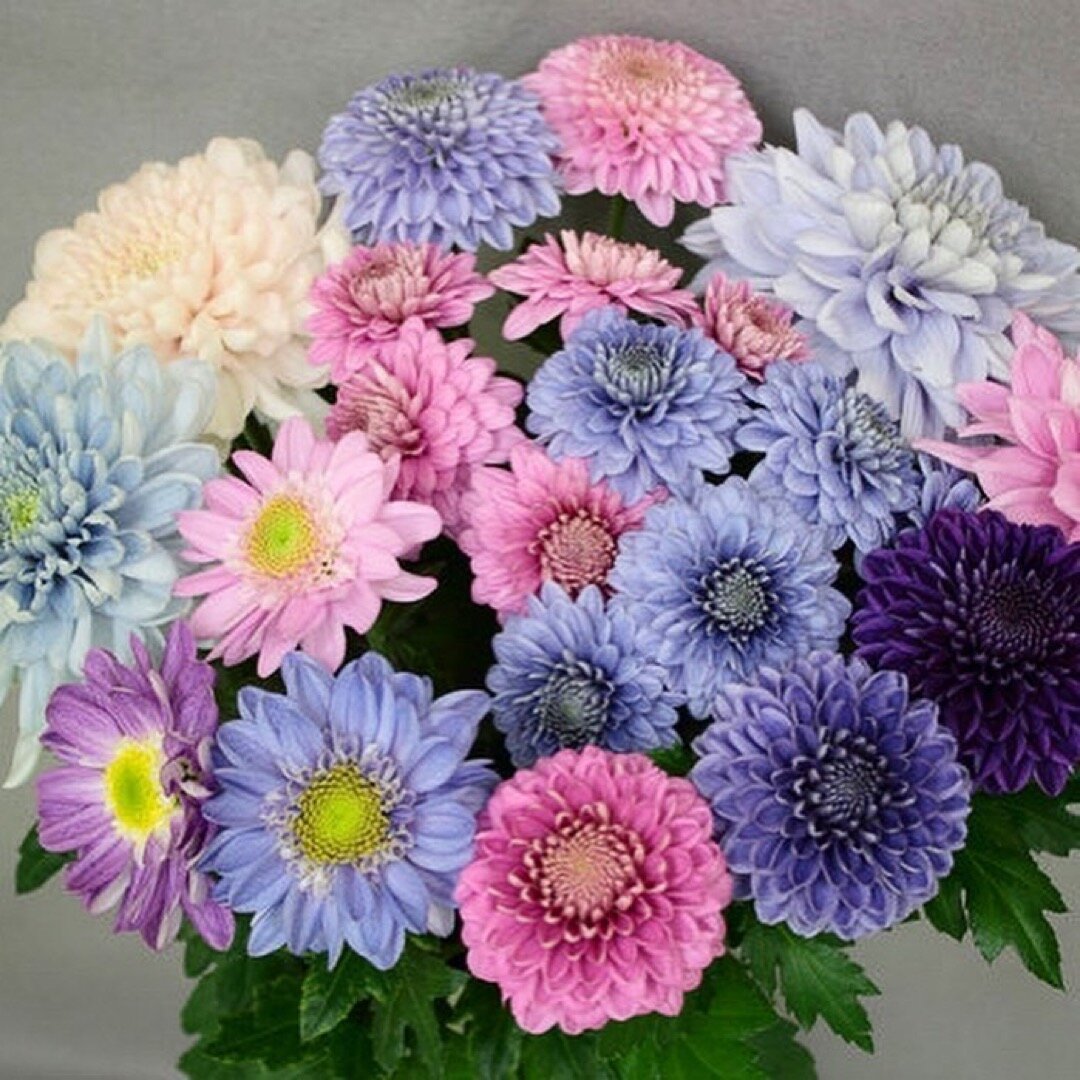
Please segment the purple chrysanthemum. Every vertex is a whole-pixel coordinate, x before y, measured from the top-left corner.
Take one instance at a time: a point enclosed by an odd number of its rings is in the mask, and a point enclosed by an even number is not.
[[[227,949],[233,934],[232,912],[210,898],[211,881],[196,865],[215,831],[200,812],[214,785],[209,751],[217,723],[213,668],[197,659],[194,640],[186,624],[177,622],[170,629],[160,665],[153,665],[141,641],[132,639],[133,665],[123,665],[108,651],[96,649],[87,653],[83,682],[59,686],[49,702],[42,742],[62,763],[37,779],[41,846],[53,852],[75,852],[76,858],[65,870],[65,883],[94,914],[119,904],[115,931],[138,931],[151,948],[162,949],[175,938],[184,914],[213,948]]]
[[[923,528],[901,533],[894,548],[868,554],[861,571],[866,583],[859,594],[852,628],[858,653],[875,666],[906,672],[913,692],[937,701],[942,722],[953,731],[976,785],[991,793],[1017,792],[1034,778],[1049,794],[1059,793],[1080,757],[1080,544],[1068,544],[1056,527],[1013,524],[993,510],[974,514],[946,508],[935,515]]]
[[[489,701],[482,691],[461,691],[433,700],[430,681],[411,674],[394,672],[382,656],[369,652],[333,676],[301,653],[287,654],[281,666],[287,692],[284,696],[248,687],[239,694],[240,719],[221,726],[217,741],[219,793],[206,805],[206,816],[222,828],[204,858],[205,867],[221,876],[215,894],[237,911],[254,913],[248,947],[250,955],[263,955],[284,946],[292,953],[326,952],[334,965],[345,944],[383,970],[401,958],[405,932],[449,934],[453,924],[453,893],[460,871],[470,859],[476,816],[496,778],[482,763],[464,760]]]
[[[559,212],[552,157],[558,142],[541,117],[538,100],[517,82],[462,67],[391,76],[353,96],[346,110],[330,119],[319,150],[323,191],[343,196],[345,222],[360,243],[417,241],[474,250],[484,244],[505,250],[513,245],[512,229]]]
[[[720,843],[736,882],[736,896],[752,897],[758,917],[767,924],[784,922],[804,937],[827,931],[851,941],[894,925],[933,896],[965,839],[971,787],[952,735],[937,723],[935,706],[927,700],[910,700],[905,676],[889,671],[873,673],[864,661],[816,652],[781,671],[761,670],[754,684],[725,686],[716,697],[713,724],[693,744],[701,758],[690,777],[712,806]]]

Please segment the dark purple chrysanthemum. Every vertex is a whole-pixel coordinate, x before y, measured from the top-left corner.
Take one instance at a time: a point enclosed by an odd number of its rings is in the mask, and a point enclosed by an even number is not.
[[[934,896],[965,838],[971,788],[966,770],[958,762],[955,738],[938,723],[933,702],[909,699],[907,679],[896,671],[873,672],[865,662],[818,651],[782,670],[763,669],[754,684],[727,685],[718,691],[711,726],[693,744],[701,758],[690,778],[710,803],[724,854],[736,879],[736,897],[752,897],[758,917],[767,924],[783,922],[806,937],[828,930],[849,941],[892,926]]]
[[[991,793],[1017,792],[1034,778],[1050,794],[1059,793],[1080,756],[1080,544],[1068,544],[1056,527],[1013,524],[993,510],[975,514],[949,509],[938,512],[923,528],[902,533],[895,548],[871,552],[861,568],[866,583],[859,596],[852,627],[859,654],[875,666],[906,672],[913,691],[938,702],[942,722],[953,731],[977,786]]]

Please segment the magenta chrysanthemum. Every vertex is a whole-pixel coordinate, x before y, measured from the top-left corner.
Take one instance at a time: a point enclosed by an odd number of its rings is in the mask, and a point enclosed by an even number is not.
[[[205,597],[190,620],[198,637],[216,642],[210,655],[232,665],[258,653],[258,674],[263,678],[278,668],[285,653],[298,646],[334,672],[344,660],[346,626],[364,634],[373,624],[384,600],[414,601],[432,592],[436,581],[403,571],[398,559],[441,532],[441,520],[435,510],[415,502],[389,500],[398,474],[396,462],[384,462],[359,431],[347,434],[339,441],[317,440],[308,423],[295,417],[280,426],[270,460],[250,451],[236,451],[231,460],[247,480],[225,476],[204,485],[204,508],[179,514],[179,531],[189,545],[183,556],[195,563],[213,564],[178,581],[177,595]]]
[[[564,750],[515,775],[497,788],[480,818],[474,857],[461,876],[456,893],[471,973],[499,986],[521,1028],[535,1034],[557,1025],[569,1035],[601,1027],[606,1023],[654,1011],[678,1015],[685,993],[698,987],[705,967],[724,952],[725,925],[720,911],[731,901],[732,885],[722,854],[712,839],[712,820],[707,804],[686,779],[669,777],[642,755],[612,753],[593,746],[580,751]]]
[[[497,287],[527,298],[509,314],[502,331],[507,340],[521,339],[558,316],[561,336],[567,340],[588,311],[613,305],[625,314],[631,310],[685,327],[697,315],[697,305],[690,291],[676,287],[683,272],[653,250],[639,243],[624,243],[589,231],[578,235],[565,229],[557,240],[552,234],[527,249],[521,257],[492,271],[488,277]]]
[[[378,357],[342,385],[327,421],[327,434],[337,442],[351,430],[365,433],[370,448],[387,460],[397,456],[400,466],[392,496],[432,505],[438,511],[448,532],[454,536],[461,526],[460,501],[477,467],[506,462],[511,447],[525,437],[515,425],[515,410],[524,392],[515,380],[496,376],[494,360],[469,355],[474,344],[465,338],[446,344],[437,331],[426,329],[420,318],[411,318],[402,326],[399,338],[381,349]]]
[[[631,36],[606,35],[582,38],[545,56],[536,72],[523,78],[524,84],[541,97],[543,115],[560,140],[559,171],[568,194],[598,190],[607,195],[620,194],[636,203],[650,221],[663,228],[672,221],[675,200],[712,207],[725,197],[725,160],[730,154],[755,147],[763,130],[737,79],[724,66],[681,44]]]
[[[617,555],[619,536],[641,526],[646,510],[665,493],[661,491],[629,505],[607,483],[590,481],[586,461],[569,457],[556,462],[534,444],[524,443],[510,452],[511,470],[484,468],[475,471],[472,487],[461,502],[465,525],[458,542],[471,559],[474,578],[472,593],[474,601],[492,606],[502,616],[525,612],[528,597],[537,593],[544,581],[553,581],[574,597],[589,584],[604,587]]]
[[[494,288],[475,269],[474,254],[448,252],[433,244],[405,242],[355,247],[344,260],[330,267],[313,285],[310,298],[315,309],[307,324],[313,339],[308,355],[312,365],[329,365],[333,381],[341,382],[364,366],[382,345],[396,340],[405,321],[416,316],[428,328],[456,327],[469,322],[476,304],[494,294]]]

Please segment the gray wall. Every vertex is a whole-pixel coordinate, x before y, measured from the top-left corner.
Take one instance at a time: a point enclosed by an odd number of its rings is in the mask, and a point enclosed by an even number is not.
[[[146,0],[140,3],[85,0],[0,1],[0,252],[0,310],[22,295],[35,238],[47,228],[68,224],[110,182],[126,177],[145,159],[171,160],[202,147],[214,133],[255,136],[277,155],[295,145],[315,149],[325,119],[359,86],[394,69],[461,62],[514,74],[527,70],[544,51],[584,32],[626,31],[681,39],[728,64],[744,81],[774,142],[789,138],[791,108],[804,104],[833,124],[858,108],[923,124],[939,141],[955,141],[1000,169],[1010,194],[1029,203],[1055,236],[1080,243],[1080,127],[1075,0],[783,0],[674,0],[618,3],[522,0],[437,0],[411,3],[322,0]],[[135,941],[112,938],[105,920],[90,918],[55,885],[33,900],[15,899],[11,885],[16,845],[32,819],[31,793],[0,792],[0,1077],[152,1078],[175,1075],[170,1065],[184,1045],[176,1019],[185,988],[175,957],[154,958]],[[1078,1074],[1077,999],[1039,986],[1008,956],[989,970],[973,952],[911,924],[858,950],[885,994],[873,1004],[880,1053],[870,1060],[821,1033],[811,1037],[824,1080],[1006,1080],[1015,1076],[1059,1080]],[[1069,985],[1080,985],[1080,921],[1073,915],[1059,920]],[[1080,909],[1080,860],[1055,870],[1071,906]],[[0,757],[10,753],[11,719],[0,724]]]

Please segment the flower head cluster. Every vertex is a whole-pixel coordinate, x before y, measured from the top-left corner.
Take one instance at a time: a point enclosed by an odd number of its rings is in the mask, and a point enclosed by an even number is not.
[[[852,628],[859,654],[873,665],[906,673],[913,692],[938,702],[941,722],[953,732],[976,786],[995,794],[1018,791],[1034,779],[1049,793],[1059,793],[1080,758],[1080,545],[1067,544],[1057,528],[1011,524],[994,510],[974,514],[943,509],[921,529],[902,532],[894,548],[870,553],[861,569],[866,583],[858,597]]]
[[[982,507],[984,500],[978,486],[964,473],[925,453],[917,453],[916,458],[920,476],[920,487],[918,501],[905,515],[904,524],[909,523],[922,528],[940,509],[954,509],[962,511],[976,511]]]
[[[307,154],[293,150],[279,168],[254,140],[215,138],[202,153],[185,158],[177,164],[147,163],[133,177],[100,193],[97,210],[80,216],[72,228],[48,232],[38,241],[33,277],[24,300],[10,312],[0,331],[0,338],[47,339],[71,357],[94,313],[101,314],[120,345],[147,344],[164,360],[193,356],[212,362],[219,370],[214,412],[205,419],[207,432],[227,441],[240,432],[253,406],[276,420],[310,407],[314,396],[305,392],[325,382],[325,373],[307,363],[304,326],[309,288],[328,260],[344,256],[348,239],[334,214],[320,228],[321,199],[314,180],[314,164]]]
[[[710,261],[698,278],[703,282],[719,269],[772,292],[800,316],[815,358],[842,371],[857,369],[859,389],[884,403],[907,437],[939,436],[947,426],[959,427],[966,417],[955,390],[959,382],[1008,377],[1004,332],[1014,307],[1057,330],[1080,333],[1080,250],[1048,239],[1024,208],[1004,196],[998,172],[981,162],[966,163],[957,146],[936,147],[925,131],[895,122],[883,130],[867,114],[852,115],[841,134],[827,129],[804,109],[795,113],[797,152],[769,147],[730,164],[730,204],[689,229],[683,242]]]
[[[346,945],[382,970],[393,966],[402,954],[405,932],[449,935],[453,925],[454,890],[458,875],[470,858],[476,815],[496,779],[483,764],[464,760],[488,703],[485,693],[467,690],[433,700],[430,681],[393,670],[381,656],[370,652],[345,667],[336,678],[299,653],[289,654],[282,665],[286,695],[245,687],[239,697],[240,719],[221,726],[216,744],[218,791],[204,812],[221,830],[204,857],[203,866],[221,877],[214,894],[236,911],[254,913],[247,947],[250,955],[261,956],[284,946],[293,954],[326,953],[332,967]]]
[[[114,355],[102,322],[97,320],[87,335],[74,364],[43,345],[8,344],[0,350],[0,671],[0,701],[18,678],[20,735],[8,784],[24,781],[38,756],[38,738],[49,693],[59,683],[78,676],[90,645],[108,645],[127,659],[131,635],[143,636],[181,613],[171,594],[179,571],[175,557],[177,512],[198,505],[203,482],[219,470],[216,451],[192,441],[201,432],[213,406],[214,378],[209,365],[181,360],[163,368],[148,348],[132,348]]]
[[[786,923],[796,932],[808,937],[826,931],[851,941],[894,925],[935,895],[965,837],[971,785],[966,771],[957,761],[955,739],[937,723],[935,706],[927,700],[910,700],[905,676],[891,671],[873,672],[863,661],[817,652],[781,671],[764,669],[753,684],[724,686],[716,698],[713,723],[693,746],[701,758],[690,777],[711,805],[725,857],[735,876],[737,897],[752,897],[757,915],[765,924]]]
[[[568,194],[581,194],[593,190],[625,196],[655,225],[666,226],[672,221],[676,201],[710,207],[725,199],[728,155],[754,147],[763,130],[738,81],[724,66],[681,44],[625,35],[584,37],[551,52],[523,82],[541,97],[544,116],[560,140],[559,169]]]
[[[733,885],[714,841],[708,807],[686,779],[669,777],[640,754],[613,754],[590,745],[579,752],[564,750],[500,784],[480,817],[474,858],[462,873],[457,891],[469,969],[476,977],[498,984],[520,1027],[536,1034],[557,1026],[570,1035],[649,1012],[678,1015],[685,993],[699,986],[704,968],[723,952],[724,923],[720,913],[730,900]]]
[[[552,455],[586,458],[593,479],[603,479],[630,500],[662,487],[687,496],[706,471],[722,474],[728,471],[735,427],[746,412],[741,392],[745,381],[732,360],[699,331],[639,323],[616,311],[602,310],[588,315],[560,352],[547,359],[530,382],[527,393],[529,430],[550,446]]]
[[[346,110],[330,119],[319,150],[323,190],[343,196],[345,222],[359,242],[417,241],[474,251],[484,243],[503,250],[512,247],[512,229],[531,225],[538,217],[555,215],[559,209],[552,157],[558,143],[541,117],[537,100],[517,82],[462,67],[391,76],[353,96]]]
[[[210,897],[211,881],[197,864],[216,830],[202,817],[201,808],[214,789],[209,747],[217,726],[213,668],[198,659],[190,630],[181,621],[170,628],[160,665],[154,665],[140,641],[131,642],[135,660],[129,667],[105,650],[93,649],[87,656],[83,681],[59,687],[49,702],[42,742],[61,762],[38,778],[39,836],[45,850],[76,855],[65,869],[65,883],[95,914],[119,904],[115,931],[138,931],[151,948],[160,950],[174,940],[185,915],[213,949],[227,949],[233,934],[233,912]]]
[[[436,581],[405,572],[398,561],[441,530],[441,519],[432,508],[413,502],[390,500],[398,469],[369,448],[364,435],[353,431],[335,443],[317,439],[307,422],[296,417],[281,425],[269,460],[251,451],[237,451],[231,459],[245,479],[224,476],[205,485],[205,508],[180,514],[179,529],[188,545],[184,558],[208,566],[178,581],[178,595],[205,597],[191,618],[196,636],[215,642],[211,655],[231,665],[258,653],[258,673],[262,678],[278,668],[284,655],[298,645],[332,671],[340,667],[346,651],[345,627],[364,634],[374,622],[384,600],[413,601],[433,591]]]

